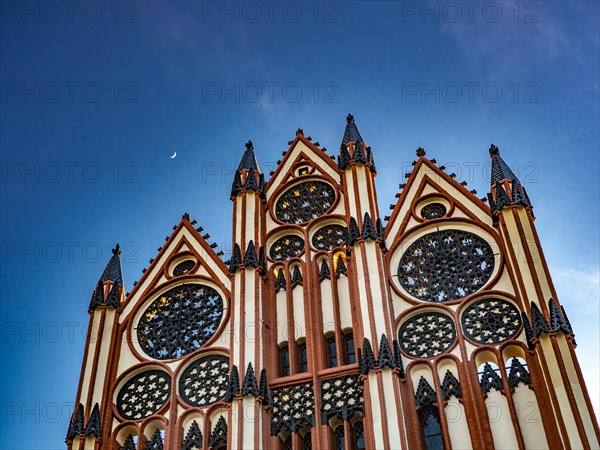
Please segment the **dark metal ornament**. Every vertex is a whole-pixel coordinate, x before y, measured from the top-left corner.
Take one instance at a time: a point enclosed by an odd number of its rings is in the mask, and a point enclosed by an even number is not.
[[[179,380],[179,394],[185,402],[191,406],[200,407],[211,405],[225,397],[229,383],[229,357],[220,355],[212,355],[200,358],[191,363],[183,372]]]
[[[299,224],[304,223],[319,217],[326,213],[332,206],[335,200],[335,189],[327,183],[320,181],[309,181],[295,185],[286,191],[278,200],[275,207],[275,214],[278,219],[286,223]]]
[[[330,251],[345,244],[346,236],[346,230],[344,226],[335,224],[327,225],[317,230],[312,237],[312,243],[313,247],[319,250]]]
[[[334,417],[340,420],[349,420],[353,417],[355,412],[363,413],[363,407],[364,403],[362,391],[359,387],[359,375],[349,375],[320,381],[321,399],[321,420],[322,424],[326,425],[330,419]]]
[[[284,428],[291,432],[297,432],[304,426],[314,426],[314,395],[312,383],[305,383],[271,390],[271,435],[277,435]]]
[[[440,203],[431,203],[426,205],[421,209],[420,214],[424,219],[430,219],[428,220],[439,218],[444,216],[447,212],[446,206]]]
[[[449,301],[458,299],[478,291],[491,277],[495,263],[493,251],[489,244],[482,238],[475,234],[462,230],[446,229],[429,233],[419,238],[411,244],[401,258],[398,269],[398,279],[403,288],[411,295],[420,300],[435,302]]]
[[[209,286],[198,284],[184,284],[170,289],[154,300],[142,315],[137,326],[137,335],[139,344],[146,354],[153,358],[161,360],[179,358],[200,348],[215,334],[223,316],[223,300],[216,290]]]
[[[447,351],[454,343],[456,336],[456,330],[453,320],[448,316],[444,314],[436,312],[426,312],[413,317],[408,320],[400,327],[399,334],[399,343],[402,350],[408,355],[414,358],[429,358],[437,356]]]
[[[134,376],[128,380],[120,390],[117,396],[116,403],[117,409],[119,413],[124,419],[131,420],[141,420],[154,414],[160,410],[167,402],[170,396],[171,378],[167,373],[162,370],[148,370]]]
[[[190,272],[193,268],[195,266],[195,262],[192,260],[187,260],[180,263],[174,268],[173,273],[174,276],[181,276],[186,274]]]
[[[463,333],[470,339],[475,342],[482,344],[498,344],[510,339],[516,335],[520,328],[522,323],[521,316],[517,307],[508,301],[494,298],[489,298],[477,301],[470,305],[462,314],[461,320]]]
[[[290,259],[302,253],[304,249],[304,241],[301,237],[294,235],[286,235],[276,240],[272,245],[270,249],[270,257],[275,260],[285,260]]]

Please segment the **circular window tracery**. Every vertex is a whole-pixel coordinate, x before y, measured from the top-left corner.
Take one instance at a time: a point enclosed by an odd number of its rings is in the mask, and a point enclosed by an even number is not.
[[[276,203],[275,212],[275,216],[280,220],[287,223],[298,224],[310,221],[323,215],[331,208],[335,200],[335,189],[327,183],[320,181],[308,181],[296,185],[284,192]]]
[[[194,268],[195,264],[196,263],[192,260],[186,260],[176,265],[176,266],[173,271],[173,275],[175,276],[179,276],[184,275],[188,273]]]
[[[319,250],[331,251],[331,250],[344,244],[346,237],[346,228],[341,225],[333,224],[331,225],[327,225],[317,230],[312,237],[312,243],[315,248]]]
[[[145,353],[154,358],[161,360],[178,358],[199,349],[215,334],[223,316],[223,300],[216,290],[209,286],[198,284],[184,284],[170,289],[162,294],[150,304],[141,317],[137,326],[137,335],[139,344]]]
[[[430,219],[428,220],[439,218],[444,216],[447,212],[446,206],[441,203],[430,203],[426,205],[421,209],[420,214],[424,219]]]
[[[520,312],[511,302],[505,300],[494,298],[488,298],[475,302],[465,309],[461,317],[462,327],[464,334],[470,339],[478,343],[485,344],[499,344],[515,336],[519,330],[522,324]]]
[[[399,330],[399,343],[401,348],[406,354],[415,358],[429,358],[434,357],[445,352],[451,347],[455,340],[456,336],[456,329],[453,320],[448,316],[442,313],[434,312],[428,312],[420,314],[409,319],[403,324]]]
[[[494,254],[489,244],[482,238],[475,234],[462,230],[446,229],[429,233],[419,238],[411,244],[401,258],[398,269],[398,279],[403,288],[410,294],[420,300],[435,302],[441,302],[459,299],[477,291],[490,279],[495,265]]]
[[[220,355],[211,355],[199,359],[191,363],[183,372],[179,381],[179,393],[183,400],[191,406],[200,407],[207,406],[220,400],[225,396],[228,384],[229,364],[229,357]]]
[[[273,243],[270,249],[270,255],[273,260],[286,260],[301,254],[304,248],[304,241],[301,237],[294,235],[287,235],[278,239]]]
[[[171,379],[168,373],[161,370],[147,370],[129,379],[118,392],[116,402],[117,410],[122,417],[128,420],[141,420],[154,414],[160,410],[168,401],[170,394]]]

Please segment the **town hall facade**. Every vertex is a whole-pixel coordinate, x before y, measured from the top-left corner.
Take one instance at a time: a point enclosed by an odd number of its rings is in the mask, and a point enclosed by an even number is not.
[[[412,172],[408,172],[387,218],[380,213],[375,180],[377,169],[373,152],[349,114],[339,152],[334,159],[300,129],[267,182],[259,167],[252,142],[248,142],[232,184],[232,252],[224,262],[195,220],[185,213],[130,293],[125,293],[118,245],[94,289],[89,306],[90,321],[75,409],[65,440],[69,450],[316,449],[598,449],[600,433],[576,355],[573,329],[553,285],[534,224],[531,199],[493,144],[491,148],[491,190],[484,201],[419,148]]]

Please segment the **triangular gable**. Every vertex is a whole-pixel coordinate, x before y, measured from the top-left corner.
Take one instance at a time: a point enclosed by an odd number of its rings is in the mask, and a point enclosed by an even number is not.
[[[174,257],[179,254],[192,256],[200,263],[198,271],[193,273],[206,276],[221,288],[228,297],[230,293],[230,281],[227,267],[221,259],[188,220],[184,218],[175,229],[151,264],[129,294],[125,302],[123,312],[120,317],[120,322],[124,322],[136,309],[137,305],[144,301],[149,293],[162,284],[170,282],[171,278],[165,274]]]

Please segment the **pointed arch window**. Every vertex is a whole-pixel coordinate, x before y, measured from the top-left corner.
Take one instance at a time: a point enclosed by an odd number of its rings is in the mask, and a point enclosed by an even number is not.
[[[308,431],[304,434],[303,439],[302,446],[302,450],[312,450],[312,446],[311,433],[312,432]]]
[[[328,359],[328,363],[329,367],[334,368],[332,367],[337,367],[338,363],[338,357],[336,345],[336,340],[333,334],[326,337],[327,351]]]
[[[334,446],[335,450],[346,450],[345,443],[344,426],[340,425],[335,428],[334,433]]]
[[[291,450],[293,449],[292,440],[292,436],[290,435],[284,440],[283,450]]]
[[[362,421],[358,420],[360,421],[355,422],[353,428],[353,441],[355,450],[365,450],[366,448],[364,431],[364,427]]]
[[[306,342],[302,342],[298,344],[299,369],[299,372],[302,373],[308,372],[308,362],[307,349]]]
[[[290,374],[289,348],[287,342],[279,348],[280,370],[280,376],[285,377],[289,376]]]
[[[444,450],[444,446],[439,418],[438,408],[433,405],[427,405],[419,410],[419,417],[423,436],[424,448],[428,450]]]
[[[345,361],[346,364],[354,364],[356,361],[355,347],[353,334],[352,330],[344,332],[344,339]]]

